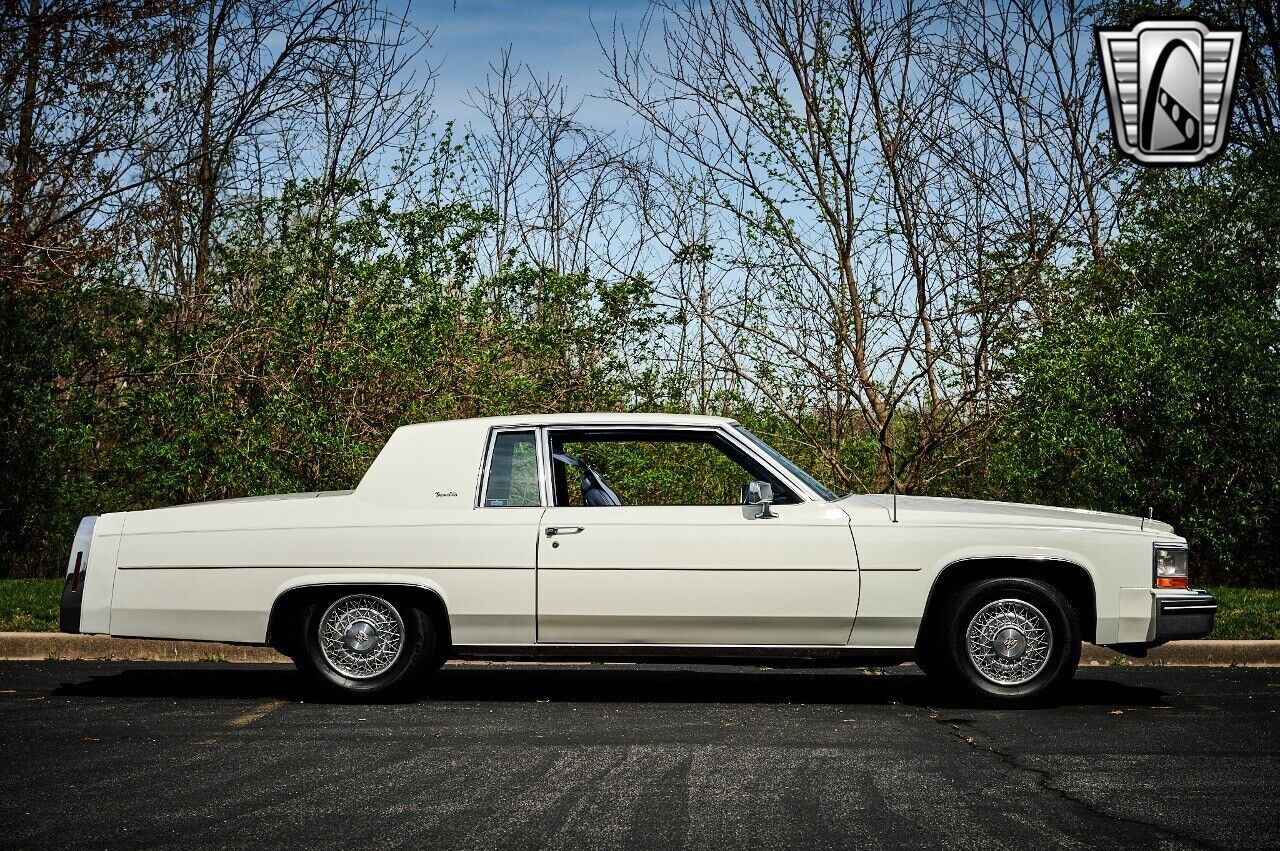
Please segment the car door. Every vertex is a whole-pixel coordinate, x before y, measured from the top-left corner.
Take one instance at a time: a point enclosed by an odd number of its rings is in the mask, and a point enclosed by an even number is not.
[[[761,518],[759,507],[738,505],[663,505],[551,506],[543,514],[538,537],[537,596],[537,641],[543,643],[714,645],[845,645],[850,633],[858,602],[859,578],[849,516],[833,504],[814,500],[773,506],[773,518]]]

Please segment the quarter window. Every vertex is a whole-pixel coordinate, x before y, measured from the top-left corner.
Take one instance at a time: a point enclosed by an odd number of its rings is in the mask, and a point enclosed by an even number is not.
[[[535,434],[531,431],[521,432],[500,432],[494,437],[484,493],[484,507],[539,507],[541,503]]]

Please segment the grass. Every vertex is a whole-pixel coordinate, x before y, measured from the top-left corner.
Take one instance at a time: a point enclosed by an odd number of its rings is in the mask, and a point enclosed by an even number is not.
[[[1280,590],[1231,588],[1218,586],[1207,589],[1220,601],[1212,639],[1263,639],[1280,640]],[[63,579],[0,579],[0,631],[56,631],[58,627],[58,609],[63,586]]]
[[[1211,638],[1226,639],[1261,639],[1280,640],[1280,589],[1255,589],[1215,586],[1206,589],[1217,598],[1219,606],[1215,622],[1215,628]]]
[[[0,579],[0,632],[24,631],[58,631],[59,607],[64,581],[60,579]]]

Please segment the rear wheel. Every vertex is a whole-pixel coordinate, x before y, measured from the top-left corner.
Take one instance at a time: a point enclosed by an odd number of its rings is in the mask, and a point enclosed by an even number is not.
[[[1006,704],[1047,699],[1068,681],[1078,665],[1081,645],[1079,618],[1068,600],[1055,587],[1035,579],[1007,578],[981,580],[960,588],[943,603],[929,656],[930,673],[938,676],[969,699],[992,704]]]
[[[304,606],[298,620],[302,633],[298,638],[295,661],[312,686],[326,696],[357,701],[390,699],[405,696],[419,683],[424,675],[438,666],[440,653],[437,631],[428,614],[394,594],[382,591],[345,591],[318,598]]]

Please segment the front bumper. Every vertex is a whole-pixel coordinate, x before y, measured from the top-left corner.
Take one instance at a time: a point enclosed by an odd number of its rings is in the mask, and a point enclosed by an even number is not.
[[[1202,638],[1210,634],[1213,630],[1217,606],[1217,600],[1207,592],[1199,590],[1166,594],[1156,593],[1154,603],[1153,632],[1148,643],[1152,645],[1162,644],[1172,640]]]

